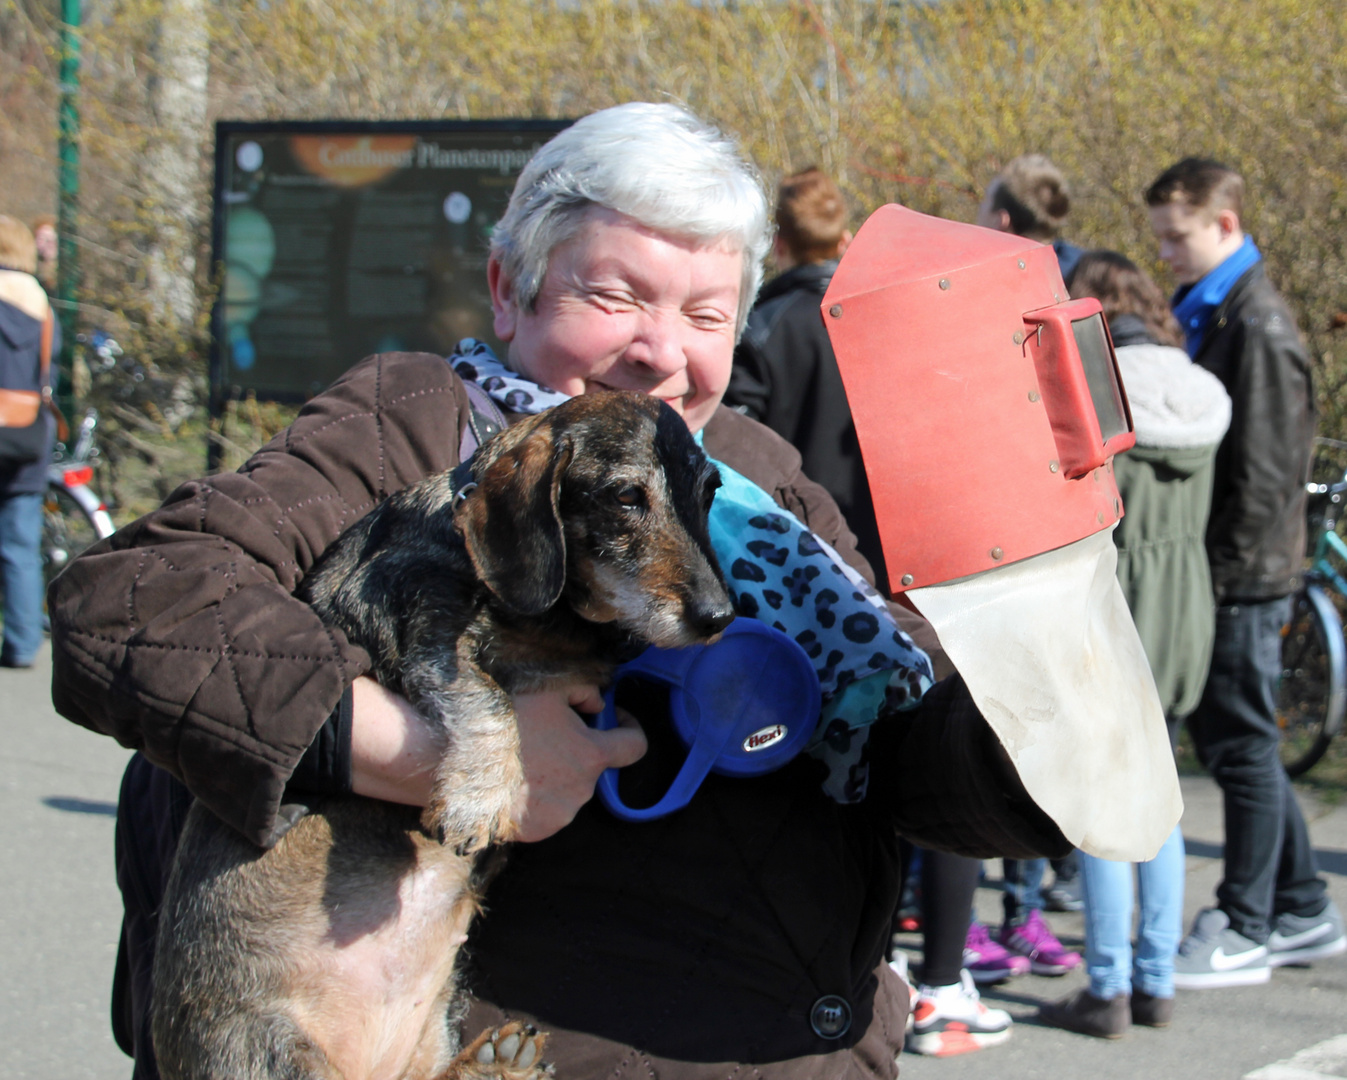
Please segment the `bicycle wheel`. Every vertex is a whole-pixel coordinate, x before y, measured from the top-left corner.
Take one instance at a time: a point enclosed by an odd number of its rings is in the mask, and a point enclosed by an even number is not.
[[[1342,727],[1344,704],[1347,699],[1342,621],[1332,603],[1318,586],[1310,585],[1294,596],[1290,621],[1282,632],[1282,675],[1279,686],[1277,720],[1281,732],[1280,757],[1289,776],[1301,776],[1322,758],[1332,739]]]
[[[74,558],[106,533],[93,514],[86,508],[64,487],[56,483],[49,482],[43,504],[42,559],[45,584],[49,584]]]

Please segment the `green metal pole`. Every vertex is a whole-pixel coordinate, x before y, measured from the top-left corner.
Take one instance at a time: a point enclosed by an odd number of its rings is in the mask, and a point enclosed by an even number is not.
[[[80,291],[78,232],[79,156],[80,119],[78,105],[80,52],[81,0],[62,0],[60,80],[61,96],[59,116],[59,201],[58,224],[59,246],[56,308],[61,324],[63,345],[58,361],[59,382],[58,401],[68,416],[73,412],[72,383],[71,378],[77,322],[76,301]]]

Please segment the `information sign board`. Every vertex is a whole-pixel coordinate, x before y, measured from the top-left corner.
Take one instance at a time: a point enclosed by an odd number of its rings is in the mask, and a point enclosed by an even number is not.
[[[212,404],[217,410],[230,396],[252,391],[261,399],[296,402],[312,396],[362,357],[379,351],[418,350],[447,353],[459,339],[471,335],[494,343],[485,271],[489,238],[525,162],[568,121],[505,120],[497,121],[219,122],[216,126],[213,265],[223,277],[212,324]]]

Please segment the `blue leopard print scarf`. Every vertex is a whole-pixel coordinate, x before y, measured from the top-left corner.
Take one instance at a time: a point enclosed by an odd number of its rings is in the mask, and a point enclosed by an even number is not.
[[[896,624],[883,598],[838,554],[758,486],[722,462],[714,461],[722,480],[709,515],[710,539],[725,572],[738,614],[763,620],[796,640],[814,662],[824,696],[819,726],[806,751],[829,767],[824,790],[837,802],[850,803],[864,799],[868,780],[868,730],[881,713],[914,707],[934,681],[929,659]],[[477,383],[507,411],[536,413],[565,401],[567,396],[521,377],[502,365],[486,343],[464,338],[448,359],[458,376]]]

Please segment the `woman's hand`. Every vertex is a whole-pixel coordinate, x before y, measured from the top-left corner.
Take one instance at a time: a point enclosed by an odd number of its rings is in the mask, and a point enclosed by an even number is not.
[[[647,743],[635,720],[619,711],[621,727],[608,731],[592,730],[576,712],[598,712],[603,704],[597,688],[585,685],[515,696],[514,703],[518,719],[525,781],[514,811],[521,841],[542,840],[563,828],[592,796],[599,776],[606,768],[630,765],[645,754]],[[358,677],[352,685],[352,780],[356,794],[422,807],[429,801],[439,750],[425,722],[419,718],[409,702],[367,677]]]
[[[570,823],[580,808],[592,798],[600,774],[608,768],[629,766],[645,754],[648,743],[637,721],[619,709],[619,728],[603,731],[591,729],[577,713],[597,713],[604,705],[596,686],[575,686],[559,690],[516,695],[513,702],[518,716],[525,784],[516,804],[515,819],[519,826],[519,839],[528,843],[548,838]]]

